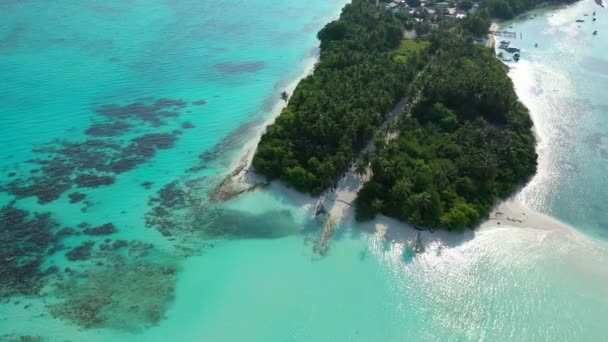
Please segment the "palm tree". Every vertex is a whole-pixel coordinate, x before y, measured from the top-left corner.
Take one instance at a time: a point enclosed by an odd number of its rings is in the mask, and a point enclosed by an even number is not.
[[[427,192],[426,191],[416,195],[416,198],[419,212],[422,220],[426,219],[432,210],[433,204],[432,196]]]
[[[282,100],[286,102],[287,102],[289,98],[289,94],[285,91],[281,92],[281,96],[280,94]]]
[[[361,158],[357,160],[355,164],[355,173],[360,176],[364,176],[367,172],[369,163],[367,163],[362,159],[364,158]]]
[[[432,204],[432,200],[431,195],[427,192],[426,191],[419,194],[417,200],[418,198],[418,204],[420,208],[426,211],[427,210],[431,208]]]
[[[358,159],[355,164],[355,173],[360,176],[364,176],[367,172],[371,161],[371,157],[369,153],[365,152],[363,152]]]

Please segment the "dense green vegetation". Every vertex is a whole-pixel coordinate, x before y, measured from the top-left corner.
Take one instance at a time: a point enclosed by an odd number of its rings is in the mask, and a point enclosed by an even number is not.
[[[376,152],[359,158],[356,170],[364,172],[370,164],[373,176],[359,192],[355,203],[359,220],[370,219],[380,213],[421,226],[455,229],[474,226],[487,215],[496,201],[509,195],[536,171],[536,156],[528,111],[518,100],[504,67],[487,48],[472,43],[470,37],[487,33],[490,18],[486,10],[480,11],[448,30],[430,32],[428,41],[402,40],[406,18],[373,6],[374,0],[355,0],[344,8],[339,20],[329,23],[317,34],[321,44],[320,60],[313,74],[300,82],[282,113],[263,135],[253,160],[255,170],[271,179],[279,179],[300,191],[318,194],[333,185],[359,155],[363,147],[375,136]],[[378,132],[378,128],[397,101],[406,95],[410,95],[410,105],[401,115],[390,142]],[[463,1],[462,7],[470,6]]]
[[[547,3],[553,4],[572,3],[577,0],[489,0],[485,2],[485,6],[492,17],[503,19],[510,19],[522,13],[542,4]]]
[[[470,0],[462,0],[457,3],[457,6],[459,9],[467,11],[473,8],[474,3]]]
[[[462,27],[465,34],[469,34],[475,37],[479,37],[487,34],[489,27],[491,23],[490,18],[486,11],[479,11],[470,15],[462,21]]]
[[[301,191],[317,194],[334,185],[339,176],[346,171],[358,153],[371,138],[387,114],[398,100],[406,94],[409,82],[424,63],[423,52],[418,49],[405,59],[399,49],[402,40],[404,27],[403,21],[381,7],[377,9],[372,0],[356,0],[345,6],[339,19],[326,25],[318,34],[321,44],[320,60],[313,74],[300,82],[290,99],[288,105],[273,124],[268,127],[259,144],[253,162],[255,170],[271,179],[279,179]]]
[[[420,226],[458,229],[474,226],[486,215],[499,198],[504,198],[513,192],[517,186],[534,174],[536,166],[536,155],[528,110],[518,101],[511,82],[501,64],[487,48],[465,42],[459,37],[444,32],[433,39],[434,58],[421,80],[419,101],[403,116],[398,128],[399,136],[395,141],[380,145],[371,162],[373,177],[359,193],[356,203],[358,219],[370,219],[379,212]]]

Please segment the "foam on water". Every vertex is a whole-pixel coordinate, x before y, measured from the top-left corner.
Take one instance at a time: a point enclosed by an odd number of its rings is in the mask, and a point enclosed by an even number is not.
[[[20,245],[43,261],[38,270],[50,272],[29,278],[36,293],[13,294],[0,300],[0,340],[39,335],[45,340],[129,341],[204,340],[215,341],[354,340],[365,341],[414,339],[425,340],[601,340],[608,332],[603,319],[608,316],[608,245],[573,230],[511,227],[487,228],[461,235],[422,234],[427,250],[416,256],[411,238],[384,238],[346,222],[337,229],[325,257],[312,251],[322,223],[310,217],[315,201],[274,186],[245,194],[226,203],[209,202],[208,195],[243,153],[242,147],[258,134],[260,123],[268,119],[282,89],[303,71],[316,43],[314,33],[335,15],[344,2],[310,1],[303,3],[268,0],[248,2],[210,1],[35,1],[0,2],[5,20],[0,23],[0,71],[7,81],[0,83],[0,145],[5,146],[0,167],[7,181],[31,177],[29,159],[65,159],[66,155],[48,150],[50,141],[65,140],[79,144],[94,138],[84,132],[98,123],[131,123],[130,129],[96,139],[122,147],[145,134],[174,134],[172,145],[158,137],[134,150],[145,159],[126,172],[112,172],[99,165],[86,172],[116,177],[113,184],[75,189],[86,198],[70,204],[73,188],[44,204],[32,196],[21,196],[12,206],[32,212],[50,212],[52,221],[12,213],[9,226],[25,227],[38,238],[32,240],[9,229]],[[572,22],[583,13],[598,10],[598,27],[608,27],[603,13],[590,2],[542,13],[533,21],[514,22],[514,30],[524,32],[522,61],[510,71],[521,99],[530,108],[540,137],[541,171],[520,196],[533,207],[571,223],[590,234],[601,235],[606,218],[602,200],[606,117],[602,116],[603,55],[606,42],[584,34]],[[154,104],[160,99],[184,100],[188,105],[158,109],[152,117],[163,117],[163,124],[140,117],[146,110],[111,111],[121,115],[110,120],[95,110],[105,105]],[[68,166],[95,151],[87,148],[71,155]],[[114,224],[115,234],[91,235],[107,229],[106,222]],[[3,207],[16,197],[2,191]],[[0,246],[0,254],[16,252],[8,244]],[[84,171],[67,169],[73,179]],[[163,116],[164,109],[176,115]]]

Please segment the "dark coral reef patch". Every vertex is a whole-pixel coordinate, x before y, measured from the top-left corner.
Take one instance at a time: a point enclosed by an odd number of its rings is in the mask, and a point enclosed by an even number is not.
[[[104,185],[109,185],[114,183],[115,178],[111,176],[99,176],[92,174],[80,174],[74,179],[75,184],[79,187],[91,188],[95,188]]]
[[[88,235],[107,235],[115,233],[117,230],[114,224],[112,223],[107,223],[96,227],[86,228],[85,228],[83,232]]]
[[[44,340],[41,336],[25,335],[18,336],[13,334],[9,335],[0,335],[0,341],[7,342],[44,342]]]
[[[261,119],[255,119],[245,123],[234,130],[210,149],[198,155],[199,163],[187,170],[190,172],[197,172],[207,168],[208,164],[227,154],[227,152],[240,148],[242,148],[245,143],[257,130],[263,122]]]
[[[265,68],[266,66],[264,61],[247,61],[245,62],[224,62],[215,64],[215,68],[221,72],[227,74],[254,73],[261,70]]]
[[[113,104],[94,107],[96,116],[89,127],[81,131],[83,139],[55,140],[33,150],[35,157],[25,165],[16,165],[14,171],[0,185],[0,191],[5,191],[18,199],[0,210],[0,300],[15,295],[41,295],[52,292],[53,300],[47,302],[49,311],[54,317],[70,321],[84,328],[99,327],[129,330],[135,330],[156,324],[164,318],[166,309],[174,297],[174,286],[178,269],[174,259],[158,251],[150,243],[113,239],[119,227],[110,222],[65,227],[51,218],[50,214],[31,213],[13,206],[20,198],[37,197],[39,203],[44,204],[64,196],[71,203],[81,205],[84,212],[94,203],[93,194],[85,194],[86,189],[109,186],[119,180],[119,175],[149,161],[161,150],[173,148],[184,129],[195,128],[193,123],[180,118],[188,106],[203,106],[205,101],[189,102],[171,99],[143,99],[131,104]],[[204,180],[190,182],[178,182],[159,191],[158,200],[167,210],[184,212],[190,215],[203,205],[202,197],[193,192]],[[70,266],[61,269],[54,265],[55,260],[67,260]],[[142,186],[150,190],[154,183],[143,181]],[[179,224],[174,215],[166,218]]]
[[[187,106],[187,102],[182,100],[168,99],[160,99],[151,104],[146,104],[141,102],[137,102],[126,105],[117,105],[113,104],[105,105],[96,108],[95,112],[105,118],[116,122],[120,122],[126,120],[132,120],[148,124],[155,127],[161,126],[166,124],[165,119],[179,117],[179,110]]]
[[[94,124],[88,128],[85,132],[88,135],[96,137],[113,137],[121,135],[127,132],[132,126],[131,124],[124,122],[111,122],[109,123],[102,123]]]
[[[195,127],[191,122],[183,122],[181,125],[182,128],[185,129],[191,129]]]
[[[68,195],[71,204],[77,203],[85,199],[87,195],[79,192],[73,192]]]
[[[145,181],[140,184],[143,188],[147,189],[151,189],[152,185],[153,187],[154,182],[150,181]]]
[[[71,261],[86,260],[90,258],[91,256],[92,251],[93,247],[96,243],[92,241],[86,241],[74,248],[68,252],[66,254],[67,259]]]
[[[146,215],[146,226],[155,228],[164,236],[172,236],[176,228],[183,232],[186,227],[179,228],[183,223],[182,215],[187,215],[187,213],[180,213],[186,210],[188,206],[199,207],[202,203],[202,196],[195,196],[190,193],[193,189],[178,181],[173,181],[162,187],[155,195],[151,197],[148,203],[152,208]],[[190,182],[191,186],[196,182]]]
[[[61,300],[57,303],[49,305],[50,312],[54,317],[68,320],[84,328],[101,327],[132,331],[154,325],[164,318],[166,309],[174,298],[175,290],[174,286],[178,269],[173,260],[157,252],[151,245],[134,242],[128,243],[123,240],[103,243],[94,257],[103,259],[92,266],[77,270],[71,270],[63,281],[57,285],[57,295]],[[126,248],[129,258],[117,252]]]
[[[159,126],[167,125],[167,120],[178,118],[181,110],[188,106],[188,102],[174,99],[159,99],[150,103],[138,102],[125,105],[106,105],[95,108],[94,112],[101,118],[85,130],[85,134],[92,138],[81,141],[64,141],[56,140],[32,151],[41,156],[28,162],[34,166],[27,175],[19,177],[13,172],[13,178],[0,188],[19,198],[34,196],[43,204],[54,201],[74,187],[93,188],[114,184],[117,175],[131,170],[148,161],[156,155],[157,151],[172,148],[182,131],[174,130],[167,132],[147,132]],[[183,128],[192,128],[192,123],[182,123]],[[71,196],[70,203],[80,202]],[[132,127],[138,127],[137,132],[131,132]],[[130,134],[128,139],[125,133],[138,133]]]
[[[54,317],[69,320],[85,328],[100,327],[128,330],[135,330],[156,324],[164,317],[166,309],[174,298],[174,286],[178,269],[174,259],[156,250],[151,244],[137,241],[113,240],[107,238],[102,242],[84,241],[69,250],[64,256],[74,264],[61,271],[51,264],[41,267],[50,261],[44,259],[50,254],[63,249],[61,241],[65,237],[78,235],[75,228],[63,228],[47,213],[33,213],[8,205],[0,209],[0,301],[15,295],[38,296],[43,288],[52,292],[54,299],[47,309]],[[113,223],[107,223],[96,227],[83,223],[77,226],[87,235],[106,235],[117,231]]]
[[[16,294],[31,295],[37,294],[43,284],[42,280],[45,275],[42,267],[45,256],[61,248],[60,239],[55,233],[60,227],[59,223],[53,219],[49,213],[33,213],[17,208],[12,205],[8,205],[0,208],[0,299]]]

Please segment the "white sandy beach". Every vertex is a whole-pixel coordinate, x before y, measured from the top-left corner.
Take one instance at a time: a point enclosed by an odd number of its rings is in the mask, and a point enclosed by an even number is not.
[[[495,41],[495,37],[492,33],[488,33],[486,42],[486,46],[492,49],[494,49]],[[493,21],[489,29],[490,32],[497,31],[499,28],[498,23],[495,21]]]

